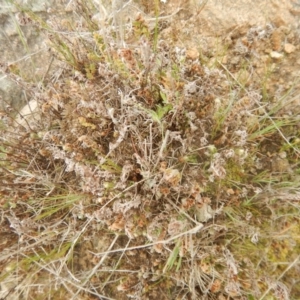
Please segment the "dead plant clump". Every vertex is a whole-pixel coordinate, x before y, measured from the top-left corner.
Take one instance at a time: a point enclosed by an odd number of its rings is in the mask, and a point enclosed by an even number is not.
[[[29,96],[38,103],[40,117],[17,124],[6,110],[2,113],[1,134],[1,188],[0,296],[6,299],[111,299],[295,299],[300,295],[299,282],[299,172],[298,157],[300,140],[297,115],[282,113],[284,105],[294,97],[293,90],[283,91],[280,96],[268,95],[255,76],[242,80],[238,75],[247,62],[247,74],[254,68],[251,61],[259,56],[250,46],[255,44],[266,45],[270,41],[272,27],[265,28],[259,36],[252,27],[243,37],[227,47],[226,57],[239,57],[239,64],[231,66],[217,57],[212,67],[201,53],[201,44],[192,49],[175,47],[160,38],[158,22],[153,30],[141,13],[121,33],[109,17],[105,26],[101,26],[87,12],[96,8],[80,5],[73,13],[81,16],[80,21],[65,22],[54,20],[46,25],[28,11],[23,10],[37,25],[47,31],[55,59],[61,62],[61,69],[45,82],[43,88],[23,83]],[[8,66],[2,66],[7,75],[22,83]],[[238,45],[244,49],[243,53],[237,51]]]

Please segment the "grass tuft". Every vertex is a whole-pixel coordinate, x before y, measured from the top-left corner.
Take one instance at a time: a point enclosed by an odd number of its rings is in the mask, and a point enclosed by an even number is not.
[[[21,82],[38,106],[36,117],[26,116],[24,123],[14,118],[8,109],[1,112],[0,178],[1,244],[1,297],[9,299],[155,299],[296,299],[299,294],[298,282],[300,245],[299,238],[299,139],[297,114],[285,115],[285,104],[294,102],[293,87],[283,93],[276,104],[272,99],[276,96],[268,90],[267,83],[273,75],[267,70],[263,81],[251,74],[257,54],[236,51],[241,44],[220,49],[219,43],[211,53],[221,53],[221,57],[239,56],[239,62],[233,66],[214,57],[212,65],[203,49],[178,47],[164,41],[161,21],[166,19],[163,3],[157,0],[147,13],[142,13],[143,1],[129,1],[122,6],[115,7],[100,1],[97,6],[93,1],[71,1],[74,10],[65,21],[55,17],[46,23],[27,9],[15,6],[47,34],[57,69],[42,88],[30,84],[11,67],[4,70],[8,76]],[[258,42],[258,37],[249,38],[252,28],[243,37],[244,44]],[[259,36],[260,43],[268,43],[269,36]],[[129,9],[140,13],[128,16]]]

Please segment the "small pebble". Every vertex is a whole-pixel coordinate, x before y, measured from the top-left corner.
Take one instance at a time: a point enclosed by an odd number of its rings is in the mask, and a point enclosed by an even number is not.
[[[284,51],[288,54],[289,54],[295,51],[296,48],[293,44],[287,43],[284,45]]]
[[[283,56],[283,54],[276,51],[271,51],[270,54],[271,57],[275,59],[281,59]]]

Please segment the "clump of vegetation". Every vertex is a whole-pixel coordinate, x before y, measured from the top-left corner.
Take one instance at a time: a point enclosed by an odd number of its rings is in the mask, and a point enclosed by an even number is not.
[[[159,2],[154,7],[154,29],[143,13],[126,22],[121,14],[124,7],[101,20],[93,17],[99,8],[79,1],[73,15],[81,17],[63,21],[53,20],[47,24],[22,7],[23,13],[49,34],[50,45],[61,71],[49,78],[42,89],[30,85],[27,91],[38,104],[38,116],[18,123],[4,111],[1,125],[0,202],[3,243],[1,247],[1,287],[7,298],[43,299],[46,295],[52,299],[283,299],[300,295],[296,277],[299,272],[299,151],[298,116],[283,114],[285,104],[292,96],[292,88],[277,101],[272,101],[273,95],[266,95],[259,80],[237,76],[251,65],[252,53],[242,54],[240,63],[231,68],[217,58],[213,66],[205,58],[199,45],[192,49],[174,47],[160,38]],[[226,45],[227,56],[237,52],[237,47]],[[19,77],[9,68],[4,68],[8,76]],[[268,43],[268,30],[261,38],[261,43]],[[255,36],[247,41],[255,44]]]

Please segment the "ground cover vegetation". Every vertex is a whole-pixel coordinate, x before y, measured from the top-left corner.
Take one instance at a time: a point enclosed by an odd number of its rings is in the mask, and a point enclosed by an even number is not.
[[[190,48],[178,47],[162,38],[165,25],[163,4],[155,0],[151,6],[129,0],[127,7],[139,7],[139,12],[128,19],[124,17],[125,6],[107,13],[105,6],[89,1],[72,1],[73,11],[67,20],[53,19],[45,22],[25,7],[18,7],[20,15],[48,34],[50,50],[57,68],[37,84],[31,79],[22,77],[17,65],[1,64],[2,70],[12,79],[22,84],[29,98],[37,102],[39,109],[27,117],[13,116],[9,106],[1,112],[0,185],[1,236],[0,277],[2,297],[6,299],[272,299],[296,299],[300,296],[299,267],[300,240],[299,217],[300,200],[299,179],[299,114],[289,108],[298,96],[294,92],[297,81],[276,92],[270,82],[281,62],[269,56],[258,76],[256,66],[260,60],[260,49],[274,46],[276,26],[249,27],[224,40],[208,51],[199,44]],[[106,18],[96,18],[99,10]]]

